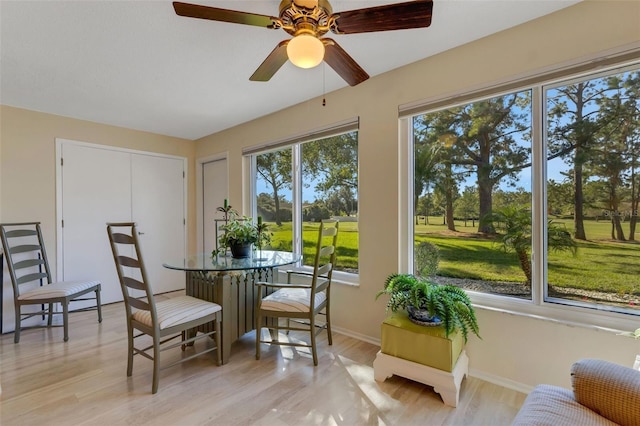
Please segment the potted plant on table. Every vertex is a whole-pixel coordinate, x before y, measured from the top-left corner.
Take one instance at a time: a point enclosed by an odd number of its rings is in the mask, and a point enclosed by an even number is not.
[[[214,255],[225,252],[230,248],[233,258],[245,258],[251,256],[252,245],[257,244],[261,248],[270,242],[270,236],[266,224],[262,223],[262,218],[258,216],[258,224],[254,224],[251,217],[243,216],[240,219],[235,211],[231,211],[228,217],[228,221],[224,224],[220,226],[220,230],[223,231],[222,235],[218,238],[219,248],[212,253]]]
[[[390,296],[387,305],[387,310],[391,309],[394,312],[405,309],[408,313],[411,321],[423,325],[443,325],[447,337],[457,328],[461,331],[466,342],[470,331],[479,337],[479,328],[474,309],[468,296],[464,290],[456,286],[435,284],[427,279],[409,274],[392,274],[386,279],[384,289],[377,293],[376,299],[385,293]]]

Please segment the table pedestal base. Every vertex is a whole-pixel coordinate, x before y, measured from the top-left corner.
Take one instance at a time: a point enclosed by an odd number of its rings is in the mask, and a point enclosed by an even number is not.
[[[459,401],[459,396],[460,386],[463,379],[468,373],[468,358],[465,351],[461,353],[452,372],[448,372],[410,361],[385,354],[379,351],[373,364],[374,370],[374,377],[376,381],[383,381],[395,374],[428,385],[433,386],[435,392],[440,394],[445,405],[456,407]]]
[[[255,328],[255,307],[257,303],[257,291],[254,285],[254,281],[272,281],[273,269],[261,269],[252,271],[238,272],[214,272],[186,271],[186,294],[204,300],[210,301],[219,304],[222,308],[221,335],[221,347],[222,363],[227,364],[231,350],[231,345],[243,335]],[[207,332],[212,331],[213,323],[200,326],[196,331]]]

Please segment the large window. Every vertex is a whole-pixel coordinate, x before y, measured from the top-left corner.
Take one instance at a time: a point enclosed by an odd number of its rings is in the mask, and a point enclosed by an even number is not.
[[[412,117],[413,145],[413,263],[415,272],[431,276],[434,281],[455,284],[476,292],[532,300],[540,293],[539,301],[629,313],[640,313],[640,248],[635,237],[640,192],[640,69],[637,65],[583,78],[530,87],[503,95],[484,98],[419,114]],[[436,269],[429,260],[439,258]]]
[[[357,130],[321,138],[298,142],[273,150],[255,153],[255,175],[256,211],[267,223],[273,234],[271,247],[277,249],[302,251],[304,265],[312,265],[316,245],[318,225],[322,219],[335,218],[340,219],[336,270],[354,274],[358,273],[358,152]]]

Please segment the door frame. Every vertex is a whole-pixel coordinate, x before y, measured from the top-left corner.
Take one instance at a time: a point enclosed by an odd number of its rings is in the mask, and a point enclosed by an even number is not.
[[[196,159],[196,216],[197,252],[204,252],[204,239],[203,235],[204,231],[204,223],[203,206],[204,202],[203,193],[203,172],[204,164],[216,161],[225,160],[227,167],[227,184],[226,193],[229,194],[229,183],[228,151],[225,152]]]
[[[56,275],[55,280],[59,280],[59,276],[63,271],[64,266],[63,259],[63,241],[62,237],[63,233],[62,224],[63,214],[62,183],[62,149],[64,145],[74,145],[97,149],[108,150],[132,154],[148,155],[152,156],[182,160],[184,169],[185,176],[183,180],[183,203],[184,231],[184,247],[188,252],[188,225],[187,216],[188,210],[187,206],[188,180],[188,159],[185,157],[160,153],[113,146],[61,138],[55,138],[55,146],[56,178],[55,182],[56,198]]]

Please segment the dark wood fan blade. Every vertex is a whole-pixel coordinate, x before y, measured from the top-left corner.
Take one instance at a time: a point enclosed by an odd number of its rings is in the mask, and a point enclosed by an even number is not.
[[[354,86],[368,79],[369,75],[358,65],[352,57],[333,40],[329,38],[321,39],[325,45],[325,52],[324,61],[351,86]]]
[[[173,2],[174,9],[177,15],[188,17],[233,23],[250,25],[268,28],[273,28],[280,24],[279,18],[244,12],[193,4],[178,2]]]
[[[282,66],[288,59],[286,47],[290,40],[284,40],[277,45],[275,49],[271,52],[249,79],[251,81],[269,81],[272,77]]]
[[[371,32],[428,27],[431,23],[433,3],[432,0],[418,0],[375,7],[341,12],[335,14],[335,24],[331,27],[331,31],[338,34],[347,34]]]

